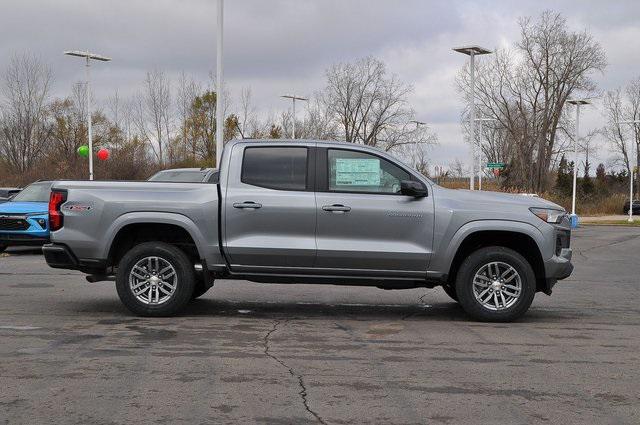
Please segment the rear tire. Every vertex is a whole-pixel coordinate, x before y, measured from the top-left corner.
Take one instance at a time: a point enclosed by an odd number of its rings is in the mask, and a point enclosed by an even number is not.
[[[9,246],[2,244],[0,244],[0,253],[4,252],[7,248]]]
[[[186,254],[175,246],[161,242],[147,242],[133,247],[121,259],[118,268],[116,278],[116,286],[119,297],[125,306],[136,315],[145,316],[171,316],[181,312],[191,299],[195,285],[193,265]]]
[[[447,295],[453,300],[457,302],[459,302],[455,286],[448,284],[444,284],[446,285],[442,285],[442,288]]]
[[[480,248],[467,257],[461,265],[457,275],[456,284],[456,291],[460,303],[467,314],[479,321],[496,322],[510,322],[516,320],[526,313],[532,303],[536,290],[536,284],[535,275],[531,266],[525,258],[514,250],[498,246]]]

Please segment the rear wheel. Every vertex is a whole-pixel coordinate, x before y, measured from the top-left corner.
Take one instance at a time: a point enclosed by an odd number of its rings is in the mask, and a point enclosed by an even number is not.
[[[135,314],[143,316],[169,316],[174,315],[181,311],[191,299],[195,284],[193,265],[185,253],[176,247],[162,242],[147,242],[134,247],[123,256],[119,264],[116,279],[116,286],[119,297],[125,306]]]
[[[480,249],[471,254],[461,265],[457,275],[456,284],[456,291],[460,303],[467,314],[480,321],[503,322],[509,322],[517,319],[526,313],[534,298],[536,289],[535,275],[531,266],[523,256],[513,250],[503,247],[494,246]]]
[[[8,246],[3,244],[0,244],[0,253],[4,252]]]

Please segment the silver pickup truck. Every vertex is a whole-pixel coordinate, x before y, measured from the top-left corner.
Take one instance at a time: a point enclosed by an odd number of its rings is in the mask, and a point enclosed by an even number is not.
[[[489,192],[444,189],[384,151],[356,144],[321,141],[244,140],[228,142],[223,152],[218,179],[201,183],[60,181],[53,184],[49,208],[52,243],[43,248],[49,266],[86,272],[88,281],[115,280],[119,298],[134,314],[150,316],[176,315],[193,299],[205,293],[217,279],[239,279],[269,283],[301,283],[374,286],[385,289],[399,289],[441,286],[474,319],[489,321],[511,321],[526,313],[537,291],[550,294],[555,283],[572,273],[569,220],[563,208],[540,198]]]

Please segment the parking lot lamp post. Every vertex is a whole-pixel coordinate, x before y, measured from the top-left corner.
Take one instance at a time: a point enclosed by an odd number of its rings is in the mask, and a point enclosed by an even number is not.
[[[224,145],[223,136],[224,138],[224,115],[223,92],[223,17],[223,0],[217,0],[217,35],[216,68],[216,153],[216,167],[219,167],[220,162]]]
[[[470,58],[470,121],[470,131],[473,139],[475,135],[475,61],[475,56],[478,55],[488,54],[493,53],[489,50],[478,46],[465,46],[461,47],[453,48],[454,51],[468,55]],[[472,145],[472,156],[471,167],[470,186],[470,190],[474,190],[474,178],[473,143]]]
[[[295,132],[295,121],[296,117],[295,106],[296,100],[305,101],[309,100],[306,98],[301,97],[293,95],[283,95],[280,97],[290,99],[292,100],[292,116],[293,114],[292,123],[292,139],[296,139]]]
[[[633,176],[634,172],[633,153],[633,140],[631,146],[629,150],[630,177],[629,198],[629,208],[628,215],[629,213],[628,222],[634,222],[633,215],[633,197],[634,193],[633,188]],[[634,126],[640,124],[640,120],[631,120],[627,121],[622,121],[615,123],[619,125],[625,124]]]
[[[86,91],[85,95],[86,99],[87,119],[88,140],[89,154],[89,180],[94,180],[93,165],[93,152],[92,133],[91,110],[90,78],[90,60],[96,60],[106,62],[111,60],[111,58],[91,53],[87,51],[64,51],[65,55],[73,56],[85,58],[86,62],[86,85],[85,89]]]
[[[568,103],[576,106],[576,124],[574,140],[574,161],[573,174],[572,197],[571,227],[577,227],[576,206],[576,199],[577,177],[577,165],[578,161],[577,154],[577,149],[579,137],[579,126],[580,106],[590,104],[589,100],[583,99],[572,99],[567,101]]]
[[[482,172],[483,168],[482,163],[482,150],[480,142],[478,145],[478,190],[482,191]],[[475,121],[482,122],[493,122],[498,121],[494,118],[476,118]],[[475,138],[475,133],[474,135],[474,140]]]

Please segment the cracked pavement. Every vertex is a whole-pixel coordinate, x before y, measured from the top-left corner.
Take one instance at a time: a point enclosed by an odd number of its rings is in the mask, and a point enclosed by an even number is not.
[[[49,269],[37,253],[25,249],[0,258],[0,423],[72,423],[85,424],[190,423],[342,424],[503,423],[640,423],[640,228],[582,227],[573,234],[575,274],[558,283],[551,298],[539,293],[524,320],[511,324],[471,323],[440,288],[388,291],[371,288],[303,285],[270,285],[236,281],[220,281],[180,317],[156,319],[135,318],[121,306],[112,283],[87,284],[80,273]]]

